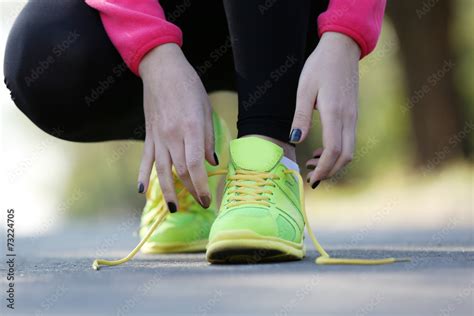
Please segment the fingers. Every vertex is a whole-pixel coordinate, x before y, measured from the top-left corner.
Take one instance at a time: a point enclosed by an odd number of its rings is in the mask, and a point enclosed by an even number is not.
[[[190,176],[190,174],[187,166],[185,153],[184,142],[175,143],[169,144],[169,150],[171,158],[172,163],[178,176],[184,185],[191,195],[200,203],[200,200],[196,192]]]
[[[331,112],[327,113],[321,112],[321,120],[323,127],[323,137],[324,149],[318,148],[313,153],[314,158],[307,161],[307,168],[314,171],[310,172],[307,177],[309,183],[315,188],[321,180],[334,176],[340,170],[345,166],[352,161],[355,148],[355,141],[357,118],[357,106],[347,107],[353,111],[346,110],[344,113]]]
[[[162,143],[158,142],[155,145],[155,164],[159,183],[164,197],[167,202],[168,208],[171,213],[175,213],[178,207],[178,203],[175,189],[173,176],[172,171],[171,158],[169,153],[166,147]]]
[[[322,147],[318,148],[315,150],[314,150],[312,154],[313,158],[320,158],[321,155],[324,149],[325,148],[320,148]]]
[[[140,169],[139,181],[145,181],[142,179],[149,179],[154,159],[158,178],[163,195],[168,204],[170,212],[176,211],[178,207],[177,199],[172,171],[173,164],[180,179],[191,195],[205,208],[209,207],[211,200],[208,185],[208,178],[204,163],[204,153],[203,136],[198,133],[194,133],[187,143],[186,147],[184,143],[175,143],[168,149],[165,145],[160,142],[156,142],[154,153],[153,150],[153,145],[147,145],[144,151],[144,157]]]
[[[185,147],[186,163],[193,186],[200,201],[201,201],[201,205],[205,208],[209,208],[211,201],[211,196],[209,192],[208,181],[208,177],[204,162],[204,147],[202,142],[197,140],[203,140],[202,136],[200,137],[197,135],[189,135],[189,137],[185,138]]]
[[[317,166],[319,162],[319,158],[315,158],[308,160],[306,163],[306,168],[310,170],[312,170],[316,169]]]
[[[315,170],[310,177],[310,183],[312,187],[318,185],[321,180],[328,178],[330,173],[333,169],[342,151],[342,122],[339,118],[338,114],[333,111],[329,111],[327,112],[321,112],[321,119],[323,138],[323,144],[324,148]]]
[[[310,170],[314,170],[316,167],[318,163],[320,158],[323,151],[323,148],[319,148],[315,150],[314,150],[312,155],[313,157],[313,158],[307,161],[306,164],[306,168]]]
[[[329,173],[329,177],[331,177],[337,173],[341,169],[352,161],[355,147],[355,122],[346,121],[343,127],[342,136],[342,144],[343,144],[341,153],[333,168]]]
[[[296,107],[290,134],[289,138],[289,142],[294,144],[302,142],[308,134],[311,127],[312,118],[313,112],[315,106],[317,95],[317,88],[313,86],[308,80],[306,75],[302,74],[299,81],[297,93]]]
[[[145,140],[142,158],[140,165],[139,173],[138,178],[138,193],[142,193],[147,192],[148,189],[150,176],[154,160],[155,160],[154,146],[153,142],[150,137],[146,137]]]

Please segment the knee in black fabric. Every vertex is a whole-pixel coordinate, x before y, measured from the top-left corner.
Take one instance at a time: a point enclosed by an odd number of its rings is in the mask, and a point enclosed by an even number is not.
[[[4,66],[5,82],[17,107],[32,121],[39,127],[48,133],[59,136],[58,131],[62,129],[58,122],[62,119],[60,106],[67,102],[67,98],[60,103],[59,98],[63,97],[64,83],[68,80],[53,74],[57,72],[58,60],[66,56],[65,52],[81,37],[72,29],[65,37],[62,25],[62,19],[58,19],[59,12],[64,11],[71,1],[66,1],[62,4],[54,1],[45,1],[37,2],[33,1],[27,4],[15,22],[8,39],[5,53]],[[66,68],[62,72],[67,73]]]
[[[102,60],[104,65],[121,66],[122,61],[117,53],[111,57],[110,51],[114,49],[103,29],[98,13],[81,1],[29,1],[15,22],[8,38],[4,61],[5,83],[11,92],[12,98],[19,109],[34,123],[44,131],[57,137],[69,140],[77,140],[78,136],[85,127],[85,122],[93,116],[90,105],[86,104],[85,98],[104,76],[104,70],[100,67]]]

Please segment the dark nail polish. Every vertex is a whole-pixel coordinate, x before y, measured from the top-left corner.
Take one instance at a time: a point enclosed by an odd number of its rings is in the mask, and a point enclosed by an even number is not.
[[[322,156],[320,155],[316,155],[318,156],[314,156],[313,158],[318,159]]]
[[[201,196],[200,198],[202,205],[204,208],[208,208],[210,205],[210,201],[211,203],[210,197],[206,196]]]
[[[307,179],[307,183],[310,183],[310,179]]]
[[[291,143],[295,143],[299,141],[302,135],[302,133],[301,129],[297,128],[296,128],[292,130],[289,137],[289,142]]]
[[[316,167],[313,165],[307,165],[307,169],[310,170],[314,170]]]
[[[167,202],[168,208],[170,212],[171,213],[175,213],[177,210],[176,204],[172,202],[168,202],[168,204]]]
[[[140,182],[138,184],[138,193],[143,193],[144,191],[144,184]]]
[[[316,181],[312,186],[312,189],[315,189],[320,183],[320,181]]]
[[[214,159],[216,163],[216,165],[219,165],[219,160],[217,155],[214,151]]]

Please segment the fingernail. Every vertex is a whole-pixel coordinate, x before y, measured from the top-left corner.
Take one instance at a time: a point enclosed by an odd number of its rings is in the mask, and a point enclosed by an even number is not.
[[[307,183],[310,183],[310,179],[307,179]]]
[[[289,142],[291,143],[295,143],[299,141],[301,137],[302,133],[301,129],[297,128],[293,129],[292,130],[289,137]]]
[[[307,165],[307,169],[310,170],[314,170],[316,167],[313,165]]]
[[[200,196],[200,198],[202,205],[204,208],[208,208],[210,205],[210,203],[211,201],[209,196]]]
[[[216,165],[219,165],[219,160],[217,155],[214,151],[214,159],[216,163]]]
[[[144,192],[144,184],[141,182],[139,182],[138,185],[138,193],[140,193],[140,194]]]
[[[315,189],[320,183],[320,181],[316,181],[312,186],[312,189]]]
[[[176,204],[172,202],[168,202],[167,205],[170,213],[175,213],[177,210]]]
[[[313,158],[318,159],[322,156],[320,155],[316,155],[318,156],[314,156]]]

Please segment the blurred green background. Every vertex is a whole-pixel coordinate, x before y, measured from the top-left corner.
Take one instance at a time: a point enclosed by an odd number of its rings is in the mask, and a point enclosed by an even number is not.
[[[474,117],[474,0],[440,1],[420,1],[398,0],[389,2],[382,34],[376,50],[361,62],[360,75],[360,109],[357,152],[351,165],[333,179],[320,186],[318,193],[307,195],[310,208],[341,214],[338,218],[344,223],[345,210],[352,208],[363,214],[368,205],[379,207],[397,195],[397,211],[427,215],[462,210],[472,225],[473,195],[473,166],[472,162]],[[75,202],[68,214],[80,217],[93,215],[125,213],[139,210],[143,205],[143,197],[136,194],[136,178],[141,156],[142,144],[134,141],[123,141],[92,144],[76,144],[71,159],[71,173],[64,185],[64,197],[71,197],[78,188],[86,188],[87,195]],[[236,96],[230,92],[212,96],[213,105],[235,131],[236,108]],[[316,114],[311,138],[297,150],[301,162],[308,158],[312,150],[321,144],[319,124]],[[375,199],[381,202],[366,203]],[[440,222],[447,217],[440,215]],[[400,224],[405,219],[401,215]]]

